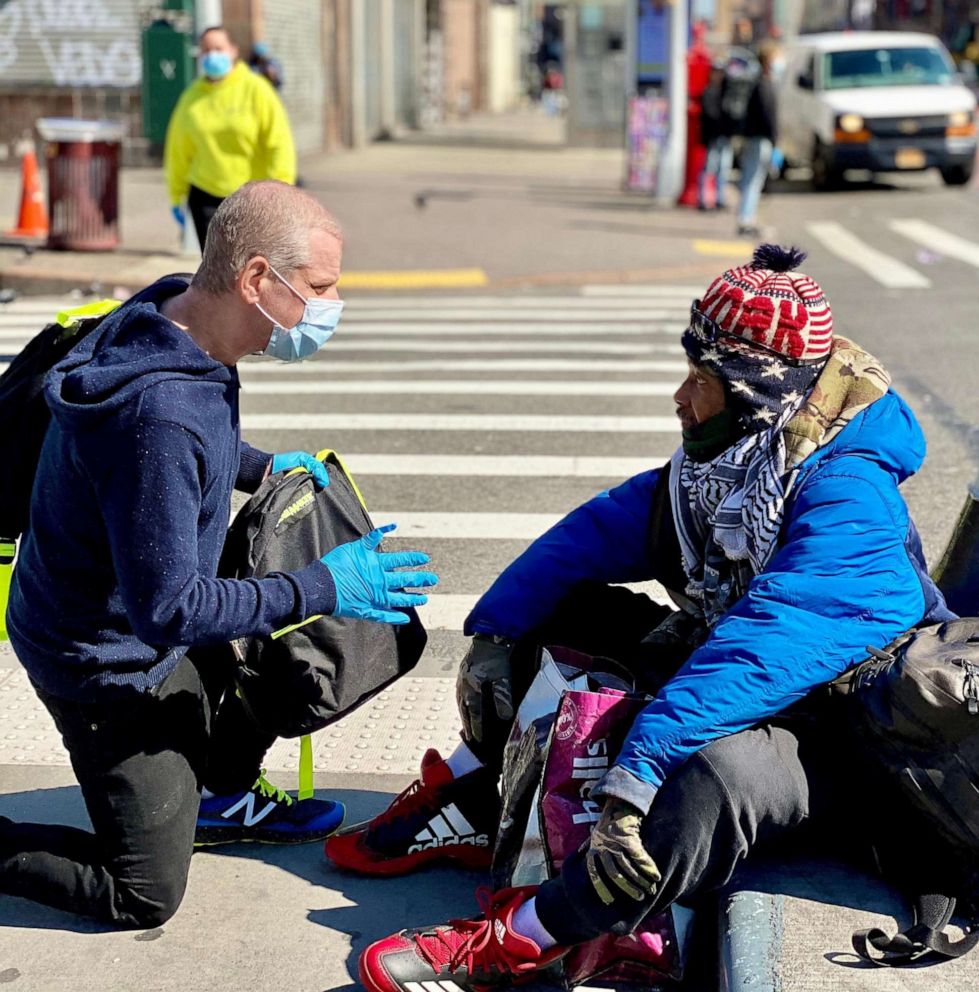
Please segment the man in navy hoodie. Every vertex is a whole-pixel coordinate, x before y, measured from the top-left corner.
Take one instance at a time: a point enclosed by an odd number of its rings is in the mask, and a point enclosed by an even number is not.
[[[272,740],[249,722],[224,673],[194,666],[188,648],[268,633],[317,613],[396,623],[408,620],[400,608],[424,603],[426,596],[406,591],[435,584],[432,573],[394,571],[428,561],[422,552],[376,553],[385,528],[335,549],[299,571],[246,580],[216,579],[234,488],[252,493],[269,473],[302,465],[328,485],[324,467],[302,451],[271,456],[241,441],[236,362],[257,351],[292,362],[309,356],[332,335],[342,308],[337,293],[343,241],[335,220],[313,197],[283,183],[249,183],[224,202],[213,220],[201,267],[192,280],[162,279],[116,310],[49,373],[44,392],[53,415],[38,465],[29,523],[12,585],[7,622],[11,643],[69,750],[95,832],[0,819],[0,890],[128,928],[155,927],[173,915],[183,896],[197,827],[214,839],[292,842],[322,838],[337,828],[344,812],[338,802],[294,799],[263,779],[260,763]]]

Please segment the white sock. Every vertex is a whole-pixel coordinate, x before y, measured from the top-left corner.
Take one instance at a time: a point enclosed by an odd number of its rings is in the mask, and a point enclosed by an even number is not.
[[[511,925],[512,929],[519,935],[532,940],[537,944],[542,952],[556,946],[557,942],[543,926],[537,914],[536,907],[536,896],[519,906],[512,918]]]
[[[484,767],[483,765],[464,742],[460,741],[456,749],[445,761],[455,779]]]

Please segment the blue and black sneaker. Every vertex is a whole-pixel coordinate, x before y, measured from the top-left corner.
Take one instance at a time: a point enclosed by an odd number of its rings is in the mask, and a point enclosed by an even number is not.
[[[251,789],[231,795],[202,797],[196,828],[195,846],[207,846],[233,842],[256,842],[280,844],[295,844],[322,840],[336,831],[344,817],[344,805],[335,801],[310,798],[300,800],[275,787],[264,778],[264,770]]]

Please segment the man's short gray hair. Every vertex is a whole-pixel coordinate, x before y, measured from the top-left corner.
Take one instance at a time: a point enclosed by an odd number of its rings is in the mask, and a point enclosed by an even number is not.
[[[309,243],[312,230],[321,230],[342,241],[342,231],[336,219],[311,194],[290,185],[272,179],[247,183],[220,204],[209,225],[201,264],[193,280],[193,286],[205,292],[219,295],[232,289],[238,276],[250,260],[258,256],[264,257],[280,273],[287,275],[312,263]]]

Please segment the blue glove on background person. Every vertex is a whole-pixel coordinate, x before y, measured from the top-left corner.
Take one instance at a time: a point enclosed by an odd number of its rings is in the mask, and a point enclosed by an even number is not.
[[[171,208],[171,212],[174,219],[181,228],[184,228],[186,223],[186,217],[181,205],[173,205]]]
[[[313,476],[317,488],[325,488],[330,484],[329,475],[325,465],[312,454],[300,451],[294,451],[274,455],[271,462],[270,474],[301,467],[306,470]]]
[[[400,572],[395,569],[423,565],[431,559],[425,552],[411,551],[384,553],[376,551],[385,534],[395,529],[396,524],[388,524],[372,531],[360,539],[340,545],[321,557],[320,561],[329,568],[334,580],[336,591],[336,606],[332,615],[395,624],[409,623],[409,617],[396,609],[424,605],[428,599],[427,595],[403,592],[406,587],[410,589],[433,586],[438,583],[438,575],[423,571]]]

